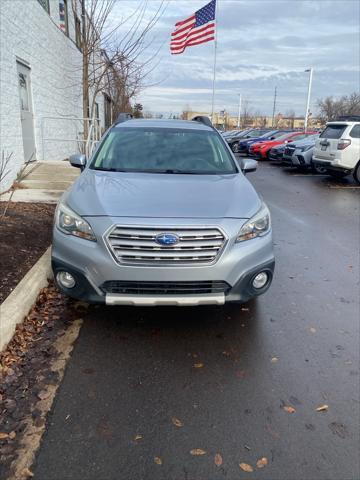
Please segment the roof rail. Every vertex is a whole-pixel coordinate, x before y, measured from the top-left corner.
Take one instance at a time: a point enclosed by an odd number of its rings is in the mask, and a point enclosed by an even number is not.
[[[133,117],[134,116],[130,113],[120,113],[117,118],[115,122],[114,123],[115,125],[121,123],[126,122],[124,121],[131,120]]]
[[[357,122],[360,121],[360,115],[345,115],[343,116],[338,116],[335,121],[353,121]]]
[[[205,125],[209,127],[214,128],[212,123],[208,116],[199,115],[192,118],[192,121],[196,121]]]

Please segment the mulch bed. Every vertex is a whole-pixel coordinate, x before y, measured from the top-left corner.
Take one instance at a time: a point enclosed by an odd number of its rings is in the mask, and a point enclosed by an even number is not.
[[[23,322],[16,327],[16,331],[6,350],[0,353],[0,478],[7,478],[11,473],[9,469],[12,461],[18,456],[17,450],[22,438],[27,419],[31,416],[34,425],[39,426],[46,421],[41,412],[36,410],[34,406],[42,396],[47,385],[55,385],[58,381],[57,374],[51,368],[51,361],[60,355],[54,346],[57,339],[64,334],[75,319],[86,312],[87,305],[82,302],[71,300],[58,291],[54,285],[51,284],[40,292],[36,303]]]
[[[51,243],[52,229],[55,205],[42,204],[36,203],[11,203],[4,218],[0,218],[0,270],[2,274],[0,277],[0,303],[2,303],[29,270],[46,250]],[[0,202],[0,215],[4,210],[5,202]]]

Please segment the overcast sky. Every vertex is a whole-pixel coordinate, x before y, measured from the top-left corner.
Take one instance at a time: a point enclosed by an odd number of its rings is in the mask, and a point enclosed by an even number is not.
[[[360,13],[358,0],[218,0],[217,28],[218,38],[217,73],[215,111],[224,109],[237,116],[238,102],[240,93],[251,109],[268,115],[272,114],[274,90],[276,85],[278,91],[277,112],[285,113],[293,109],[297,115],[304,115],[307,90],[308,74],[303,71],[312,66],[314,70],[311,111],[316,114],[316,99],[328,96],[339,96],[359,90],[359,23]],[[180,113],[187,105],[195,111],[210,111],[211,106],[214,42],[188,48],[182,55],[171,55],[169,51],[169,39],[175,23],[187,17],[206,4],[208,0],[165,0],[166,10],[148,37],[152,42],[148,55],[160,47],[159,63],[147,81],[156,85],[146,89],[136,98],[149,112]],[[141,0],[119,0],[112,14],[111,22],[116,23],[136,10]],[[158,8],[161,2],[157,0],[148,0],[147,17],[151,17]],[[123,32],[129,28],[129,23],[122,27]]]

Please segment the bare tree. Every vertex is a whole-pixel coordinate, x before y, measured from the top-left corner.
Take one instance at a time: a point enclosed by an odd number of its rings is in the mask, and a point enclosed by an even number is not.
[[[292,129],[294,128],[295,120],[295,111],[291,109],[285,113],[285,118],[284,120],[286,121],[287,127]]]
[[[251,109],[248,104],[250,104],[248,100],[244,100],[241,115],[241,124],[240,128],[245,128],[251,126],[254,120],[254,116]]]
[[[329,97],[322,99],[317,99],[317,106],[320,120],[325,123],[325,122],[333,120],[340,116],[351,115],[360,115],[360,93],[355,92],[347,96],[343,96],[339,98]]]
[[[153,53],[146,56],[146,52],[153,42],[148,38],[151,31],[158,21],[164,11],[164,1],[160,2],[159,6],[150,19],[146,20],[147,0],[141,1],[131,16],[124,19],[114,27],[110,27],[110,16],[118,0],[72,0],[72,7],[76,17],[81,9],[82,26],[81,31],[83,97],[83,118],[93,118],[96,111],[96,98],[99,93],[104,91],[110,94],[115,105],[115,113],[131,111],[130,100],[143,88],[145,78],[149,76],[156,66],[155,60],[158,55],[160,48]],[[88,127],[85,122],[84,129],[84,140],[88,137]],[[120,33],[121,27],[129,23],[126,33]]]

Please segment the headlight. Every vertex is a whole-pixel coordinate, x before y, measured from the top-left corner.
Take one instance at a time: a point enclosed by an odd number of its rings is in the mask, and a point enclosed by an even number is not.
[[[263,203],[259,211],[250,219],[242,226],[238,236],[235,242],[240,242],[261,236],[262,236],[269,232],[271,224],[270,213],[266,205]]]
[[[307,151],[313,148],[315,148],[311,145],[307,146],[305,146],[298,149],[302,152]]]
[[[92,241],[96,241],[96,238],[88,222],[74,212],[68,207],[64,204],[60,203],[57,208],[56,213],[56,227],[61,231],[66,234],[72,235],[88,240]]]

